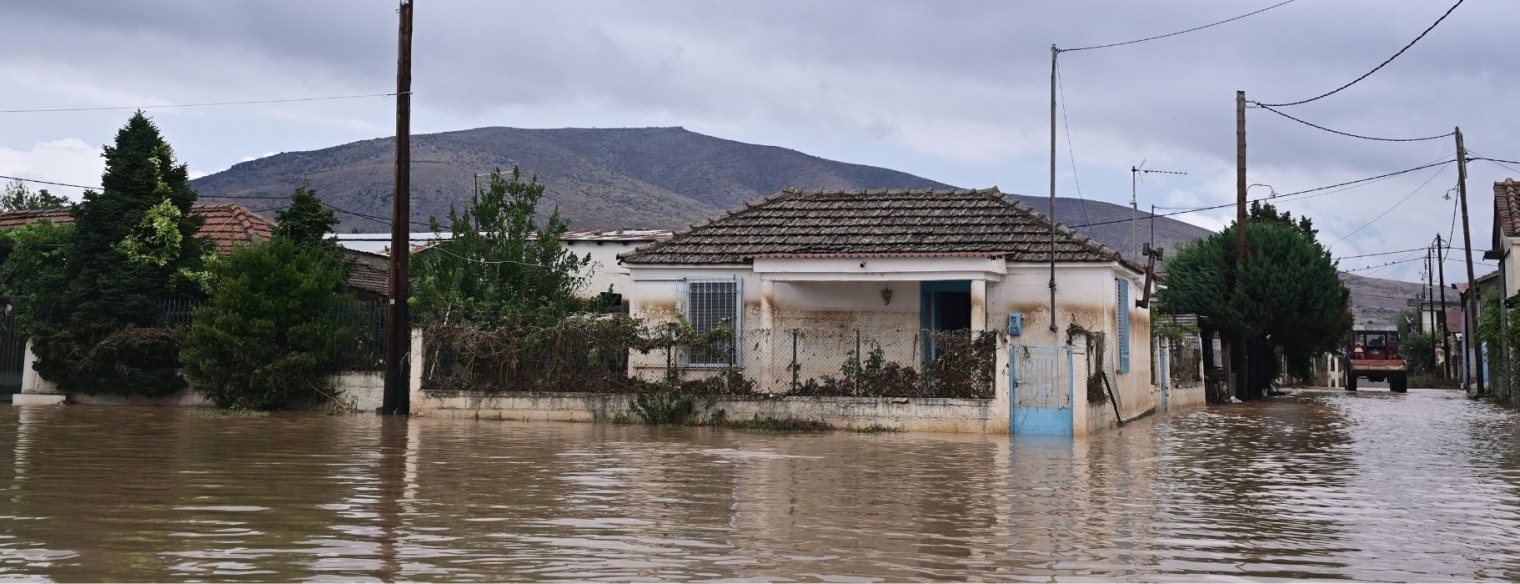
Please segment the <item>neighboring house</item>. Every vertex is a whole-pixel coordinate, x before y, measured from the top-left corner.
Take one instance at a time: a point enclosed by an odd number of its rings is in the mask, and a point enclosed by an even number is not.
[[[204,218],[196,236],[212,243],[220,254],[227,255],[237,246],[270,240],[276,226],[275,222],[236,204],[201,204],[192,206],[191,214]],[[385,265],[386,256],[349,251],[346,255],[350,262],[349,289],[365,300],[378,300],[387,297],[388,272]],[[0,214],[0,231],[46,220],[58,224],[71,224],[74,220],[69,209],[40,211],[20,211]]]
[[[1052,382],[1074,389],[1074,402],[1090,410],[1085,427],[1079,412],[1076,433],[1112,421],[1112,403],[1086,397],[1106,390],[1088,387],[1089,372],[1107,371],[1125,419],[1153,410],[1159,402],[1147,350],[1150,335],[1149,312],[1136,306],[1145,281],[1142,269],[1121,260],[1119,253],[1062,226],[1052,244],[1049,218],[993,189],[839,192],[788,189],[770,198],[621,256],[632,277],[632,314],[656,324],[684,319],[697,330],[725,327],[737,331],[732,360],[761,392],[784,392],[806,386],[805,380],[847,375],[870,363],[864,352],[918,371],[928,371],[942,333],[959,330],[1012,333],[1015,384],[1023,391]],[[666,359],[631,358],[632,373],[648,377],[658,374]],[[688,370],[725,365],[711,355],[693,351],[682,357]],[[1051,253],[1055,247],[1055,320],[1051,320]],[[1028,358],[1043,351],[1055,357],[1037,364]]]
[[[192,206],[191,214],[205,218],[196,236],[207,240],[215,245],[219,253],[224,255],[230,252],[235,246],[267,240],[271,237],[276,224],[272,221],[235,204],[207,204]],[[74,220],[71,210],[66,209],[39,211],[19,211],[0,214],[0,231],[46,220],[56,224],[72,224]]]
[[[1473,325],[1481,320],[1484,308],[1481,300],[1500,292],[1501,277],[1502,271],[1496,271],[1478,277],[1475,282],[1477,286],[1476,302],[1466,282],[1459,282],[1453,285],[1460,297],[1462,309],[1459,334],[1455,337],[1458,343],[1453,345],[1453,353],[1462,356],[1461,377],[1465,388],[1475,382],[1473,371],[1481,371],[1485,381],[1490,381],[1487,348],[1475,343],[1471,344],[1472,351],[1468,351],[1470,334]],[[1469,314],[1471,308],[1477,309]]]
[[[610,290],[627,298],[631,284],[628,270],[618,263],[617,256],[634,250],[640,246],[670,238],[673,232],[666,230],[626,230],[581,230],[568,232],[561,238],[569,251],[580,256],[590,256],[592,264],[579,294],[584,297],[593,297]],[[344,248],[383,257],[388,256],[390,233],[338,233],[332,237]],[[410,240],[414,254],[426,253],[432,245],[450,238],[449,232],[418,232],[411,234]]]
[[[1503,298],[1508,299],[1520,292],[1520,260],[1514,252],[1520,244],[1520,183],[1513,178],[1494,183],[1494,207],[1491,249],[1482,255],[1484,259],[1498,260],[1499,264],[1498,272],[1503,290]]]

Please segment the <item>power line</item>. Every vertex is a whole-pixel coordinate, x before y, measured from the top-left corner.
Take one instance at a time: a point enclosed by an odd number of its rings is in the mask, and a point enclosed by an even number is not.
[[[1223,20],[1179,31],[1150,37],[1127,41],[1069,49],[1063,49],[1059,52],[1070,52],[1108,48],[1128,45],[1157,40],[1201,30],[1228,23],[1261,13],[1291,3],[1296,0],[1288,0],[1251,12]]]
[[[1345,273],[1351,273],[1380,268],[1388,267],[1423,259],[1422,257],[1413,257],[1409,258],[1387,262],[1381,264],[1377,264],[1354,269],[1340,270]]]
[[[1338,239],[1326,247],[1331,247],[1349,238],[1369,226],[1373,224],[1400,206],[1421,190],[1446,169],[1444,165],[1439,168],[1429,177],[1407,195],[1402,198],[1396,203],[1377,216],[1356,229]]]
[[[1061,105],[1061,111],[1066,130],[1065,134],[1068,145],[1068,153],[1075,186],[1083,213],[1084,221],[1090,221],[1090,216],[1088,215],[1086,201],[1081,189],[1074,153],[1069,125],[1069,119],[1067,115],[1067,103],[1065,99],[1064,88],[1058,70],[1057,79]]]
[[[1370,253],[1354,255],[1338,257],[1335,261],[1368,257],[1406,253],[1414,251],[1420,251],[1427,248],[1411,248],[1409,249],[1395,250],[1391,251]]]
[[[1458,0],[1445,13],[1416,37],[1393,55],[1369,71],[1347,83],[1323,94],[1298,101],[1260,105],[1275,107],[1283,107],[1299,105],[1315,101],[1337,93],[1350,87],[1372,75],[1396,59],[1422,39],[1452,13],[1452,12],[1466,0]]]
[[[4,179],[32,183],[78,188],[88,190],[100,190],[100,187],[95,187],[49,181],[36,179],[32,179],[10,176],[0,175],[0,179]]]
[[[1295,117],[1266,105],[1251,101],[1257,107],[1271,112],[1298,123],[1337,135],[1374,141],[1395,142],[1412,142],[1442,139],[1453,136],[1455,132],[1449,132],[1441,135],[1413,138],[1391,138],[1367,136],[1336,130]]]
[[[126,106],[107,106],[60,108],[39,108],[0,110],[0,114],[45,113],[126,110],[139,110],[202,107],[272,104],[299,102],[345,100],[378,97],[393,97],[397,93],[376,93],[375,94],[347,95],[260,100],[213,102],[178,104]]]
[[[1278,195],[1250,199],[1251,202],[1274,201],[1286,202],[1289,197],[1296,197],[1295,201],[1333,193],[1329,192],[1320,192],[1356,184],[1373,182],[1416,171],[1452,163],[1453,159],[1421,165],[1411,168],[1375,176]],[[1232,202],[1223,204],[1179,210],[1167,213],[1154,214],[1155,217],[1165,217],[1218,209],[1235,207],[1236,203]],[[1070,228],[1080,228],[1128,222],[1130,219],[1123,219],[1066,226]]]

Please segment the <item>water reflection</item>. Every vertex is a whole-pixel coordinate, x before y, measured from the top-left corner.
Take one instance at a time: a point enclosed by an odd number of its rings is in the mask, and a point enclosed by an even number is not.
[[[0,473],[0,575],[59,580],[113,580],[820,579],[937,580],[1002,579],[1353,578],[1375,580],[1516,579],[1520,573],[1520,421],[1513,414],[1442,392],[1324,394],[1147,419],[1087,441],[946,435],[773,434],[705,429],[301,415],[230,417],[188,410],[84,407],[0,409],[0,451],[12,454]]]

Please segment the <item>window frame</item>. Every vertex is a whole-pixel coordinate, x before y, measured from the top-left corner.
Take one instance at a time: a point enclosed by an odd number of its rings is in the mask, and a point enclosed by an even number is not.
[[[744,299],[743,278],[735,276],[728,277],[711,277],[683,278],[681,289],[682,313],[688,324],[695,329],[697,324],[692,311],[696,308],[693,298],[694,284],[732,284],[734,304],[732,317],[733,335],[731,351],[733,356],[732,362],[705,362],[692,359],[695,352],[689,347],[681,353],[680,364],[683,368],[700,369],[720,369],[737,368],[743,361],[742,347]]]

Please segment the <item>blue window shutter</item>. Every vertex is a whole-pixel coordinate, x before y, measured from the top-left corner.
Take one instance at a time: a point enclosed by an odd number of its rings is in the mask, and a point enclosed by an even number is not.
[[[1130,345],[1129,322],[1129,281],[1122,279],[1116,279],[1118,306],[1118,325],[1119,373],[1128,373],[1130,369]]]

